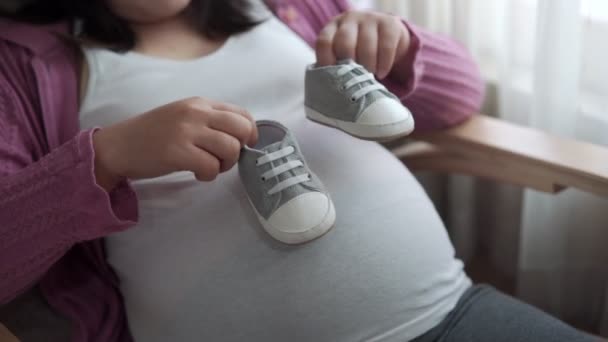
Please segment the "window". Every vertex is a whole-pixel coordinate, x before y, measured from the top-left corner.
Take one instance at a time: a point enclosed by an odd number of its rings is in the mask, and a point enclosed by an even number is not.
[[[583,0],[581,8],[581,12],[585,17],[596,21],[600,21],[607,22],[608,20],[608,1],[604,0]]]
[[[576,108],[576,129],[585,132],[584,139],[608,144],[608,136],[605,132],[608,127],[608,68],[604,65],[608,59],[608,0],[375,0],[375,4],[383,10],[401,14],[410,21],[434,31],[446,33],[465,44],[479,63],[482,71],[488,82],[515,110],[500,107],[498,103],[490,103],[490,110],[508,110],[509,118],[522,123],[528,122],[532,109],[531,104],[541,100],[533,93],[548,89],[554,96],[561,88],[548,86],[554,74],[566,92],[577,92],[580,96],[571,98]],[[568,93],[558,98],[570,98]]]

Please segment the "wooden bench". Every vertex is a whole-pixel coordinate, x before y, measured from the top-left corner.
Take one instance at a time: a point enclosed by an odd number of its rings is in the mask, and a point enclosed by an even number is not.
[[[413,171],[430,171],[454,174],[464,174],[516,185],[548,193],[556,194],[568,188],[574,188],[601,196],[608,196],[608,148],[584,142],[561,138],[536,130],[519,126],[485,116],[479,115],[461,125],[438,133],[421,134],[388,144],[387,147]]]

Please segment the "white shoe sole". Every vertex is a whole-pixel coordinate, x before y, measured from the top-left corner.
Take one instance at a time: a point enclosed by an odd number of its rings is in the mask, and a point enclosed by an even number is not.
[[[292,233],[287,233],[275,228],[265,219],[260,215],[248,196],[247,195],[248,200],[256,215],[259,221],[262,225],[267,233],[280,242],[291,245],[297,245],[306,243],[317,239],[321,237],[331,230],[335,224],[336,214],[334,204],[328,196],[329,204],[329,208],[322,222],[316,226],[304,232]]]
[[[353,123],[331,118],[311,108],[305,106],[306,115],[309,120],[334,128],[341,130],[355,137],[365,140],[382,141],[386,141],[395,139],[409,135],[414,129],[414,121],[410,116],[408,119],[395,123],[383,125],[373,125]]]

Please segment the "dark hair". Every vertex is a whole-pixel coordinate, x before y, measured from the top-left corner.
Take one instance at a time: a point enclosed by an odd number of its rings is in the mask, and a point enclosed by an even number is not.
[[[105,0],[33,0],[11,17],[15,19],[36,23],[49,23],[61,21],[69,21],[74,24],[80,23],[79,31],[87,38],[108,46],[114,49],[123,51],[132,49],[135,44],[135,35],[125,20],[112,13]],[[192,0],[186,13],[203,35],[211,39],[219,38],[247,31],[261,22],[251,15],[251,5],[249,0]]]

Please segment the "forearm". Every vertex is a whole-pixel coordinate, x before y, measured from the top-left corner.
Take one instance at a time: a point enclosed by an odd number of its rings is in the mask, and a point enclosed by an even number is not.
[[[400,98],[403,102],[412,112],[416,120],[417,130],[422,131],[441,129],[464,121],[479,110],[484,96],[484,84],[475,61],[464,47],[448,37],[429,32],[423,29],[410,24],[406,24],[411,36],[410,51],[404,58],[396,62],[391,74],[384,82],[387,87]]]
[[[38,161],[20,170],[14,170],[0,176],[0,287],[0,303],[8,301],[23,290],[34,283],[73,245],[79,242],[96,239],[132,226],[137,219],[137,206],[135,195],[125,182],[109,193],[97,185],[94,174],[94,155],[92,151],[91,131],[83,131],[76,137]],[[0,169],[12,169],[8,159],[0,159]],[[7,147],[0,144],[0,151],[8,151]]]
[[[118,175],[115,174],[108,169],[104,161],[107,159],[107,143],[104,138],[105,132],[99,130],[94,133],[92,138],[95,157],[94,162],[94,174],[96,183],[108,192],[112,192],[124,179]]]

